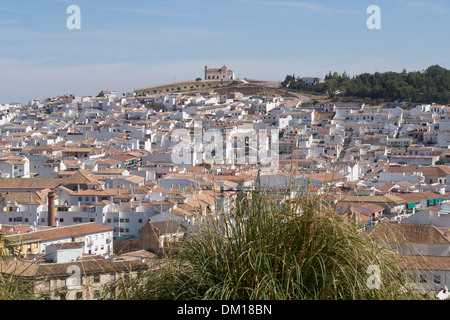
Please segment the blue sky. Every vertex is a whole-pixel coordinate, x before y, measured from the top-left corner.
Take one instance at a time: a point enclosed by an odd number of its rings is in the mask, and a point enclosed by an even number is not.
[[[450,69],[450,3],[446,0],[352,0],[348,1],[314,0],[228,0],[224,1],[212,0],[131,0],[127,1],[109,0],[19,0],[0,3],[0,103],[20,102],[25,103],[34,98],[41,99],[62,94],[95,95],[102,90],[116,90],[119,94],[141,88],[176,81],[188,80],[203,76],[204,66],[219,67],[225,64],[243,78],[282,81],[287,74],[322,77],[329,71],[347,72],[351,75],[367,72],[400,71],[405,68],[409,71],[422,70],[435,63]],[[378,5],[381,10],[381,30],[369,30],[365,24],[370,15],[366,12],[368,5]],[[66,22],[70,15],[65,12],[71,4],[81,8],[81,30],[67,30]]]

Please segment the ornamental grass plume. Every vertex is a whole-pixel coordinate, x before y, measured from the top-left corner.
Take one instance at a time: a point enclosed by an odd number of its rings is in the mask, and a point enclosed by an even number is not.
[[[17,255],[11,256],[8,246],[9,241],[0,227],[0,300],[30,300],[37,299],[33,293],[33,282],[25,281],[21,278],[21,273],[25,271],[20,266],[20,262]]]
[[[420,297],[408,285],[408,278],[396,265],[397,254],[374,243],[362,230],[361,226],[342,214],[336,212],[336,208],[328,199],[327,194],[312,194],[307,190],[281,199],[272,199],[270,192],[262,190],[251,192],[240,201],[236,200],[233,212],[219,217],[212,217],[203,225],[202,232],[189,234],[179,254],[166,256],[165,266],[147,276],[145,285],[136,290],[130,287],[126,290],[126,299],[203,300],[355,300],[415,299]],[[379,278],[372,277],[371,270],[380,270]],[[118,300],[124,297],[114,296]]]

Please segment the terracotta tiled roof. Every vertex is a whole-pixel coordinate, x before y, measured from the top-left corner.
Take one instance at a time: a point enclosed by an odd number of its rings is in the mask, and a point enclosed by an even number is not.
[[[366,196],[344,195],[333,195],[335,196],[331,196],[336,199],[340,202],[344,202],[367,203],[377,203],[381,204],[383,203],[388,204],[392,203],[396,205],[406,204],[407,202],[403,199],[399,197],[391,195],[375,196]]]
[[[328,173],[322,172],[324,173],[318,173],[308,174],[307,176],[310,178],[321,181],[333,181],[346,179],[346,177],[338,174],[332,173]]]
[[[25,189],[43,189],[50,188],[52,189],[63,183],[64,180],[60,178],[0,178],[0,190]]]
[[[431,192],[413,192],[409,193],[396,193],[395,196],[396,196],[403,199],[409,203],[416,202],[424,200],[442,198],[443,196],[439,194]]]
[[[7,202],[13,202],[31,204],[44,204],[45,202],[45,198],[51,190],[49,189],[44,189],[34,192],[6,192],[3,194],[6,199]],[[54,198],[58,198],[57,194]]]
[[[76,172],[76,173],[64,179],[63,184],[65,185],[74,184],[78,184],[97,185],[101,185],[102,183],[95,179],[79,171]]]
[[[103,170],[97,172],[96,174],[105,174],[109,175],[118,174],[122,175],[127,170],[123,168],[111,168]]]
[[[397,266],[403,269],[412,270],[428,270],[426,271],[435,270],[441,271],[446,270],[450,270],[450,256],[442,256],[420,255],[400,255],[394,260]]]
[[[114,261],[100,258],[96,259],[89,259],[74,261],[67,263],[33,263],[21,260],[13,260],[7,263],[0,264],[0,273],[13,273],[22,277],[33,278],[50,278],[67,277],[72,274],[69,267],[78,266],[82,275],[86,275],[104,273],[111,273],[144,270],[149,269],[149,265],[140,261],[140,259],[122,259]]]
[[[94,223],[87,223],[85,224],[80,224],[69,226],[61,227],[57,227],[39,231],[20,234],[8,236],[8,239],[14,242],[18,243],[27,241],[38,240],[43,241],[54,240],[63,238],[80,236],[93,233],[109,231],[114,229],[100,224]]]
[[[110,157],[118,159],[127,160],[136,159],[136,156],[134,156],[126,154],[116,154]]]
[[[386,172],[421,172],[425,175],[442,176],[450,174],[450,167],[446,166],[426,166],[424,167],[412,166],[390,165],[386,170]]]
[[[430,245],[439,244],[450,245],[449,237],[444,235],[444,231],[448,233],[449,228],[439,228],[432,225],[408,224],[404,223],[398,224],[399,223],[382,222],[371,230],[368,234],[375,242],[387,244],[403,243],[404,244],[408,243],[413,244],[426,244]],[[447,231],[443,230],[447,229]]]

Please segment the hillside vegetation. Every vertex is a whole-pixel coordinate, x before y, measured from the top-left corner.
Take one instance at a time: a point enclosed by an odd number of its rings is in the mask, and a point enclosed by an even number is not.
[[[404,70],[400,73],[395,72],[375,73],[374,74],[364,73],[350,78],[345,72],[341,74],[329,72],[325,77],[325,82],[321,83],[317,80],[313,85],[309,85],[304,82],[297,82],[294,76],[288,75],[282,83],[282,87],[298,90],[312,91],[320,93],[328,93],[330,97],[339,96],[360,99],[369,99],[381,103],[387,101],[396,101],[412,103],[427,103],[450,104],[450,70],[443,68],[438,65],[434,65],[423,71],[408,72]]]

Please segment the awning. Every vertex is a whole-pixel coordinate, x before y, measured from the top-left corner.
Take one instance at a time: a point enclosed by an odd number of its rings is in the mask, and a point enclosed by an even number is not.
[[[434,205],[435,201],[434,199],[430,199],[429,201],[428,199],[428,204],[430,205]]]
[[[409,203],[408,206],[408,208],[415,208],[416,207],[416,203]]]

